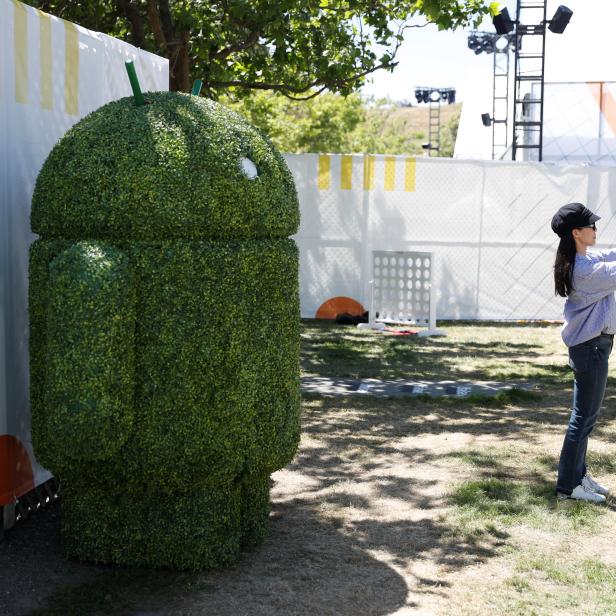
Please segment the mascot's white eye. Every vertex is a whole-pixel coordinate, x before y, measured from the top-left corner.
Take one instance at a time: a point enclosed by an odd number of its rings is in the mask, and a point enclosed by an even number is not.
[[[256,166],[253,161],[246,157],[240,157],[240,166],[242,171],[247,178],[251,180],[255,179],[258,175],[258,170]]]

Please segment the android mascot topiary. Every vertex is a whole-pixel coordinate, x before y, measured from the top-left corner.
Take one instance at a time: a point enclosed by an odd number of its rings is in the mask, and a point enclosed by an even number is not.
[[[60,478],[63,541],[67,555],[89,561],[129,565],[191,569],[223,566],[237,559],[242,546],[258,543],[265,535],[269,510],[270,474],[291,461],[299,441],[299,331],[298,250],[289,236],[297,231],[300,213],[293,179],[283,159],[266,138],[240,116],[212,101],[178,93],[147,93],[147,105],[137,106],[131,97],[107,104],[77,123],[53,149],[38,176],[32,204],[31,229],[39,235],[30,252],[31,397],[34,447],[39,460]]]

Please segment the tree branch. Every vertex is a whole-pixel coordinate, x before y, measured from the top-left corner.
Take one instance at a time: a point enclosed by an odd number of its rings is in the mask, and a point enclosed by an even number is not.
[[[207,82],[207,88],[217,88],[240,87],[248,89],[267,90],[276,91],[293,100],[308,100],[317,96],[327,89],[333,86],[340,87],[348,86],[369,74],[381,69],[392,68],[396,66],[397,62],[388,61],[390,62],[383,62],[377,66],[355,74],[345,79],[339,80],[335,80],[323,82],[319,80],[315,80],[310,83],[300,86],[291,86],[283,84],[255,82],[251,82],[238,80],[224,81],[211,81]],[[321,86],[318,90],[305,97],[293,96],[298,94],[302,94],[317,86]]]
[[[309,100],[318,96],[327,89],[324,85],[323,87],[315,91],[310,95],[304,97],[292,96],[283,92],[281,93],[291,100],[298,101],[304,101]]]
[[[295,87],[282,84],[255,82],[250,82],[238,80],[232,80],[228,81],[209,81],[206,87],[213,88],[244,87],[242,88],[252,89],[271,90],[280,92],[284,94],[288,92],[300,94],[310,89],[318,84],[320,82],[316,81],[301,87]],[[323,89],[327,88],[323,85]],[[312,98],[312,95],[308,98]]]
[[[226,59],[230,55],[235,52],[245,50],[255,45],[259,39],[260,31],[254,31],[242,42],[238,42],[237,44],[228,46],[227,48],[215,53],[210,56],[211,59],[222,60]]]

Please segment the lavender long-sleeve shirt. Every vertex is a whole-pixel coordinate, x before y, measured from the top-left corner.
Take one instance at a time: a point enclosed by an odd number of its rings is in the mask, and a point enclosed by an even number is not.
[[[561,332],[564,343],[568,346],[573,346],[591,339],[603,333],[616,334],[616,301],[613,294],[616,289],[616,250],[588,251],[586,255],[576,255],[573,276],[573,286],[574,290],[566,299],[564,309],[564,324]]]

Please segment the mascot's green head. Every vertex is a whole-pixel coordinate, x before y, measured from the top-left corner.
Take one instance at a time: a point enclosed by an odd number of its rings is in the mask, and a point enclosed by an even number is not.
[[[148,104],[137,107],[132,96],[105,105],[76,124],[53,149],[39,174],[33,198],[31,220],[33,231],[45,238],[135,240],[280,238],[295,234],[299,223],[299,209],[293,179],[283,159],[265,136],[239,115],[210,100],[173,92],[147,93]]]

